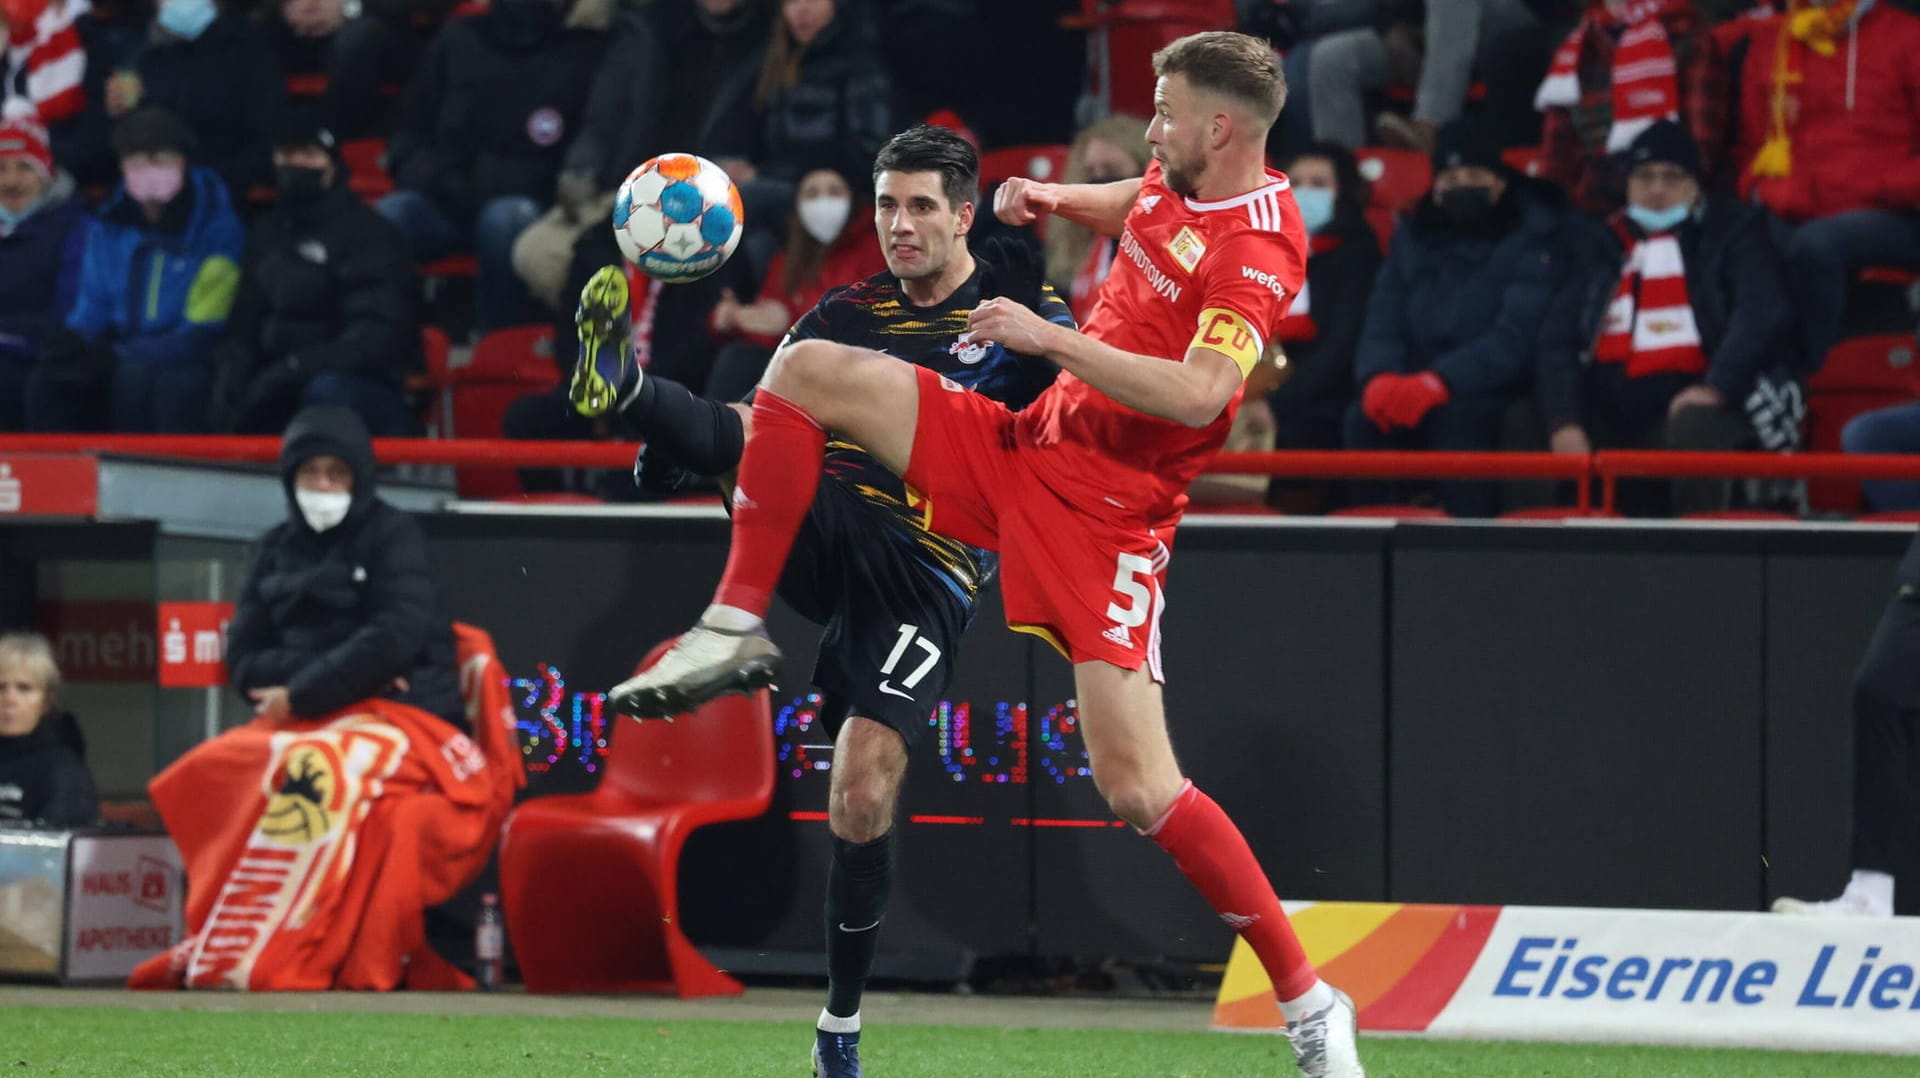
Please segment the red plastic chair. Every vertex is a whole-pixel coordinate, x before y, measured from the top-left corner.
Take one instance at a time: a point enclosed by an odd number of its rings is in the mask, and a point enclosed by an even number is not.
[[[1371,185],[1370,205],[1398,213],[1425,196],[1432,183],[1431,161],[1428,156],[1417,151],[1380,147],[1362,147],[1355,152],[1361,174]]]
[[[684,842],[699,826],[760,816],[770,805],[776,773],[769,693],[761,691],[749,697],[725,697],[671,723],[621,721],[610,748],[604,778],[594,793],[539,798],[523,803],[508,820],[499,850],[503,908],[528,992],[671,992],[682,998],[741,994],[742,985],[713,966],[684,936],[679,915],[677,865]],[[642,663],[649,666],[669,645],[662,643]]]
[[[1498,519],[1508,521],[1556,521],[1594,519],[1619,519],[1619,514],[1606,512],[1596,509],[1584,509],[1568,506],[1546,506],[1512,510],[1500,514]]]
[[[1431,506],[1403,505],[1366,505],[1335,509],[1326,515],[1330,517],[1357,518],[1381,518],[1401,520],[1441,519],[1452,519],[1444,509]]]
[[[1843,452],[1841,437],[1846,424],[1859,415],[1883,408],[1909,403],[1916,398],[1912,393],[1883,390],[1868,391],[1838,390],[1810,387],[1807,400],[1806,441],[1810,452]],[[1863,504],[1860,485],[1855,480],[1808,480],[1807,495],[1809,508],[1825,511],[1858,512]]]
[[[346,168],[349,188],[364,201],[373,202],[394,191],[394,182],[386,170],[383,161],[389,145],[385,139],[369,138],[345,141],[340,146],[340,156]]]
[[[1793,522],[1799,519],[1791,514],[1775,511],[1751,509],[1730,509],[1726,510],[1705,511],[1683,514],[1680,519],[1699,521],[1780,521]]]
[[[440,397],[431,414],[429,426],[446,437],[495,438],[503,437],[503,420],[508,408],[521,397],[550,390],[559,382],[559,372],[553,357],[553,333],[548,326],[521,326],[494,331],[481,338],[464,364],[451,365],[446,372]],[[461,467],[457,479],[457,490],[463,498],[494,498],[521,493],[517,472],[510,468]]]
[[[1920,399],[1920,364],[1916,363],[1915,338],[1909,334],[1885,334],[1842,340],[1831,349],[1818,372],[1808,382],[1809,391],[1815,393],[1840,392],[1882,392],[1903,394],[1910,399]]]

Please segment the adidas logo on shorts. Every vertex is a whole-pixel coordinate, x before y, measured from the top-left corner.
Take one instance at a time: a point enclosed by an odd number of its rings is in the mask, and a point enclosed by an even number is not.
[[[1108,640],[1120,646],[1131,649],[1134,645],[1129,632],[1124,626],[1114,625],[1106,630],[1102,635]]]

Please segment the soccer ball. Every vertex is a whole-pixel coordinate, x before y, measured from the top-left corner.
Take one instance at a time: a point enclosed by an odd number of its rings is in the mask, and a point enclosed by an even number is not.
[[[648,277],[667,283],[687,283],[709,275],[722,266],[735,250],[743,233],[744,216],[740,194],[722,167],[693,154],[669,153],[653,158],[632,171],[616,193],[612,220],[615,237],[624,257]]]

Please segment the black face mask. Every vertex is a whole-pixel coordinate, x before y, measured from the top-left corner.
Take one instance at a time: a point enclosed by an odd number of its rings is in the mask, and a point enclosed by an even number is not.
[[[327,191],[326,170],[304,166],[284,165],[276,169],[278,190],[280,199],[291,204],[309,202],[318,198]]]
[[[1495,204],[1490,187],[1476,185],[1453,187],[1441,194],[1438,199],[1438,205],[1452,221],[1458,224],[1470,226],[1479,224],[1491,217]]]

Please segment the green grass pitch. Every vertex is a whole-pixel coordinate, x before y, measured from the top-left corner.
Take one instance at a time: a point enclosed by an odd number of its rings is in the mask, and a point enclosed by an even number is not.
[[[7,1075],[296,1075],[306,1078],[340,1075],[450,1076],[608,1074],[682,1078],[796,1078],[807,1075],[808,1029],[784,1024],[685,1020],[670,1021],[469,1015],[151,1011],[115,1007],[18,1007],[0,1009],[0,1070]],[[882,1078],[1085,1076],[1090,1078],[1294,1075],[1280,1037],[1223,1034],[1012,1029],[915,1025],[871,1028],[863,1054],[867,1071]],[[1362,1046],[1372,1078],[1701,1078],[1890,1078],[1920,1073],[1920,1059],[1655,1048],[1456,1042],[1371,1037]]]

